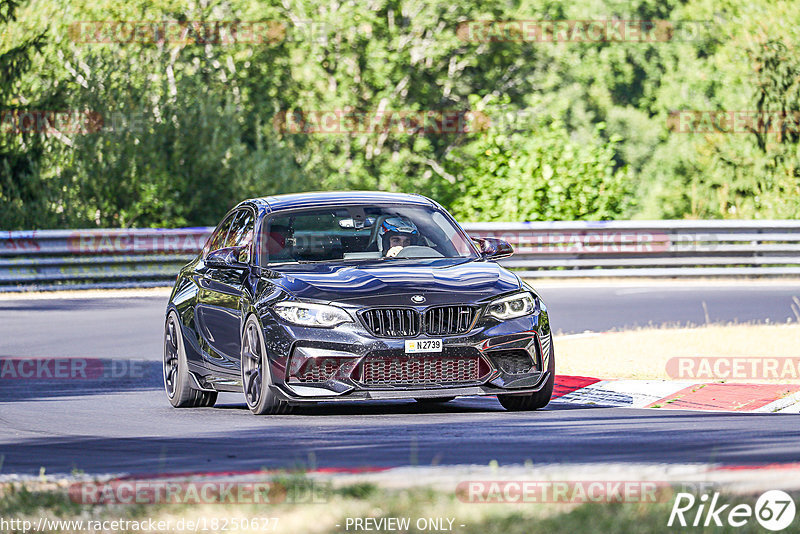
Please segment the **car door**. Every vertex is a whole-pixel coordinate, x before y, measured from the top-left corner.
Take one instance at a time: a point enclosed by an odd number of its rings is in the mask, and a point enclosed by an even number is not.
[[[198,281],[199,288],[198,301],[196,308],[197,322],[207,348],[205,354],[207,366],[212,370],[236,378],[239,373],[241,338],[240,332],[241,316],[240,302],[243,295],[243,286],[248,275],[247,270],[232,267],[204,265]],[[246,257],[239,258],[249,263],[255,218],[255,213],[249,208],[243,208],[233,213],[230,225],[224,239],[211,244],[206,254],[222,248],[246,246]]]

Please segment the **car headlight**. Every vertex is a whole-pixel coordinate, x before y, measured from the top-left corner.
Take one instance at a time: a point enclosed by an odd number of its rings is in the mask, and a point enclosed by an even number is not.
[[[273,309],[277,315],[288,322],[299,325],[314,327],[333,327],[346,322],[352,322],[350,315],[344,310],[335,306],[289,301],[283,301],[274,305]]]
[[[528,292],[523,292],[511,296],[505,297],[492,301],[487,308],[487,314],[497,319],[502,320],[512,319],[535,313],[538,309],[536,297]]]

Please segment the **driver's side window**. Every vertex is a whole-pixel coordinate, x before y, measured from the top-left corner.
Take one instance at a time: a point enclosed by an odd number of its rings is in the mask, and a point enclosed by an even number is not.
[[[253,212],[248,209],[240,209],[230,215],[215,231],[209,239],[204,249],[204,259],[210,252],[224,248],[237,247],[245,247],[239,260],[245,262],[249,262],[250,256],[250,245],[253,239],[254,225],[255,218]]]
[[[233,213],[226,218],[217,228],[208,240],[203,251],[203,258],[207,257],[208,253],[224,247],[225,240],[232,223],[237,213]]]
[[[233,222],[225,240],[224,247],[243,247],[238,260],[244,263],[249,263],[250,259],[250,246],[253,240],[254,226],[254,215],[252,211],[246,208],[239,211]]]

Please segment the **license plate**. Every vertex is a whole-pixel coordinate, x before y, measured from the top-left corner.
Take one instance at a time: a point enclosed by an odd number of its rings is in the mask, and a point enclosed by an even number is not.
[[[420,340],[405,340],[405,353],[409,354],[414,353],[442,353],[442,339],[422,339]]]

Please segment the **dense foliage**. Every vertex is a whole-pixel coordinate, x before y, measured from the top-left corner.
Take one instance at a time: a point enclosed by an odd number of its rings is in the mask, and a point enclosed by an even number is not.
[[[784,114],[800,111],[800,4],[794,1],[706,0],[592,0],[571,6],[557,0],[368,0],[273,0],[133,0],[121,3],[108,0],[0,0],[0,229],[23,228],[210,225],[242,197],[325,189],[374,189],[423,193],[438,200],[463,220],[526,220],[648,218],[790,218],[800,216],[800,125],[771,123],[770,132],[726,129],[724,124],[686,130],[687,110],[714,112],[734,110]],[[511,32],[494,39],[464,35],[467,20],[590,20],[607,20],[702,21],[701,30],[651,42],[530,42]],[[287,129],[286,118],[310,118],[315,111],[356,112],[375,117],[381,112],[459,114],[467,123],[456,129],[410,131],[402,122],[349,132],[322,133],[318,124]],[[189,21],[184,38],[151,39],[113,21]],[[51,126],[26,128],[23,117],[70,110],[82,123],[53,120]],[[243,30],[260,20],[261,43]],[[228,26],[216,21],[239,22],[240,34],[234,43]],[[84,21],[106,21],[95,27]]]

